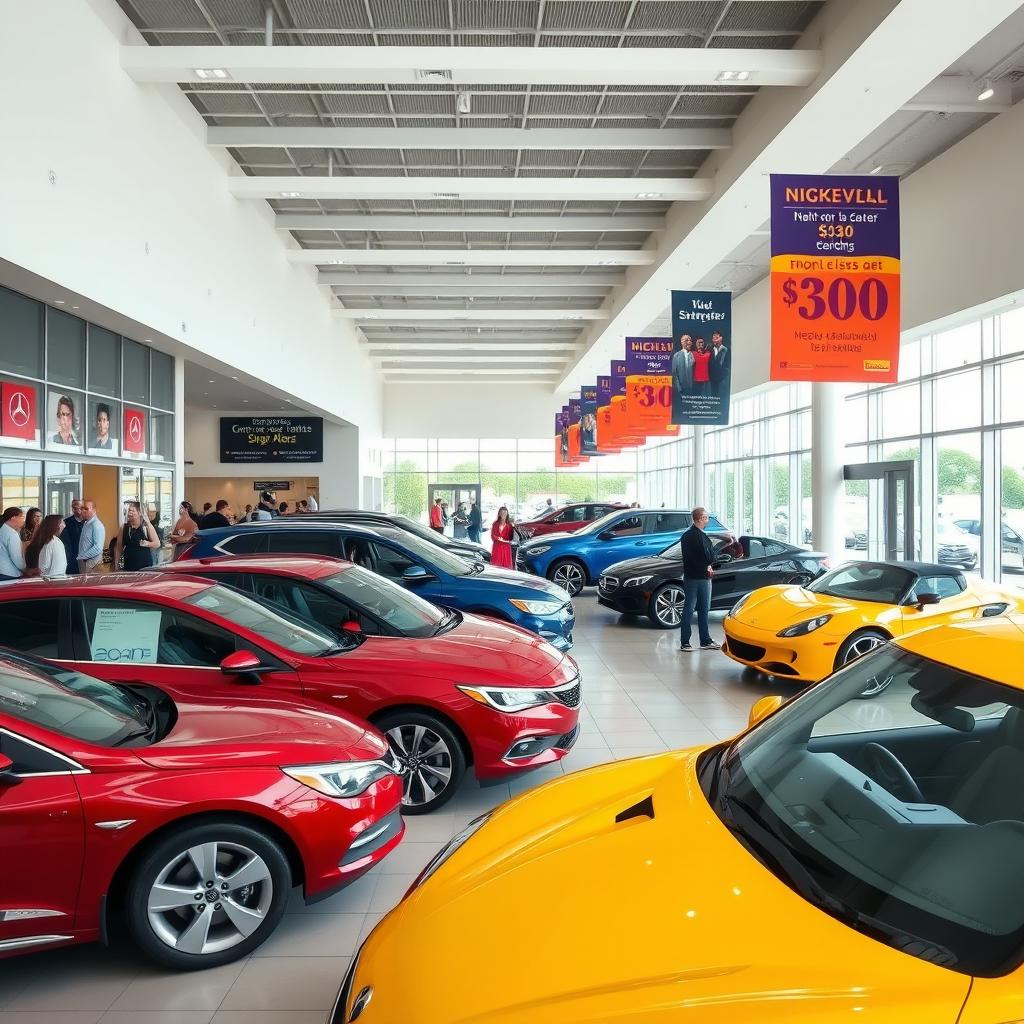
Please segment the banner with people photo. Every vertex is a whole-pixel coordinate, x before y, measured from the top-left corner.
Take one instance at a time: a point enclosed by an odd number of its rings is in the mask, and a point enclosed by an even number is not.
[[[671,294],[673,353],[671,360],[671,423],[679,425],[728,424],[731,389],[731,293],[718,291],[691,291],[673,290]]]
[[[582,452],[581,441],[581,398],[570,398],[568,405],[569,417],[569,459],[571,464],[576,465],[589,461],[589,457]]]
[[[581,400],[580,441],[582,453],[589,456],[597,456],[601,454],[598,449],[597,432],[598,389],[596,384],[581,386]]]
[[[555,415],[554,439],[555,465],[558,469],[570,466],[568,450],[569,441],[568,430],[568,407],[564,406]]]
[[[625,355],[627,392],[626,397],[629,432],[650,437],[676,436],[679,428],[671,422],[672,403],[671,390],[671,366],[673,343],[671,338],[655,338],[627,337]]]
[[[772,175],[771,180],[771,259],[770,268],[771,346],[770,379],[783,381],[892,383],[898,379],[900,340],[900,271],[899,177],[868,175]]]

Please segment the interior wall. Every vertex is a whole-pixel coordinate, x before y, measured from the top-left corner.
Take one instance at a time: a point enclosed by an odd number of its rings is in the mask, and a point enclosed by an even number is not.
[[[118,528],[121,521],[119,491],[119,467],[82,463],[82,498],[94,500],[99,519],[104,525],[108,542]]]
[[[214,505],[221,499],[229,501],[232,512],[237,515],[243,513],[247,504],[255,507],[259,499],[259,492],[254,489],[254,482],[260,480],[270,480],[289,481],[292,485],[290,489],[277,488],[274,492],[278,503],[289,502],[289,511],[293,512],[298,501],[306,499],[310,494],[316,496],[319,504],[320,480],[319,476],[300,476],[290,472],[286,472],[273,476],[254,475],[247,477],[187,477],[186,482],[186,497],[198,512],[207,501]]]

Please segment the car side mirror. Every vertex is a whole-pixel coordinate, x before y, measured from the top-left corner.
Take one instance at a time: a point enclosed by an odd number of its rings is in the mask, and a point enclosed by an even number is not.
[[[416,565],[411,565],[402,574],[403,583],[421,583],[434,577],[422,566]]]
[[[598,539],[602,541],[608,541],[614,539],[615,535],[611,530],[607,530],[598,535]]]
[[[929,605],[934,605],[940,603],[940,597],[937,593],[928,592],[917,595],[917,599],[916,604],[919,609]]]
[[[238,676],[238,682],[248,685],[254,685],[260,683],[259,672],[266,670],[258,658],[252,651],[240,650],[231,653],[221,660],[220,669],[224,674]]]
[[[748,718],[748,729],[753,727],[777,711],[783,705],[784,701],[782,697],[777,695],[772,695],[763,697],[753,704],[750,710]]]
[[[17,785],[22,780],[13,772],[14,764],[12,760],[4,754],[0,753],[0,785]]]
[[[358,622],[354,620],[346,620],[341,623],[341,630],[346,633],[359,634],[363,632],[362,628]]]

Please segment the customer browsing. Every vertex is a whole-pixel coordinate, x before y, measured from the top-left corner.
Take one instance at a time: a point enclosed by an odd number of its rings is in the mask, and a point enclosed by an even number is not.
[[[711,639],[708,621],[711,596],[711,579],[713,575],[714,550],[704,530],[709,521],[709,515],[703,507],[693,509],[691,527],[683,533],[681,540],[684,576],[683,582],[684,602],[681,625],[680,649],[685,652],[692,652],[691,637],[693,611],[696,607],[700,645],[702,649],[717,649],[718,645]]]

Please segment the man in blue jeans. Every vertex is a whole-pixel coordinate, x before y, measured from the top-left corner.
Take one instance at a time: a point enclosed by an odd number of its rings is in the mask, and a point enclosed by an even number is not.
[[[704,507],[696,507],[692,514],[692,526],[683,533],[681,540],[684,574],[683,584],[684,594],[684,604],[681,626],[680,649],[685,652],[692,652],[691,640],[692,618],[695,607],[697,612],[699,640],[702,649],[717,649],[718,645],[710,637],[708,620],[711,597],[711,578],[713,574],[714,550],[704,530],[710,519]]]

